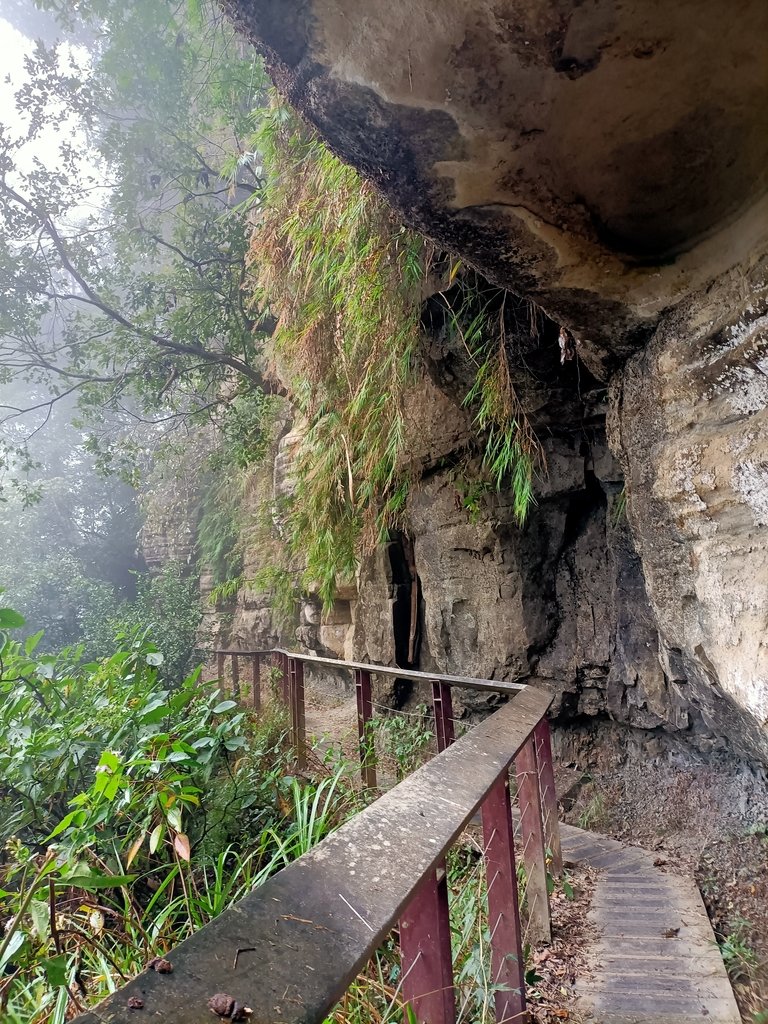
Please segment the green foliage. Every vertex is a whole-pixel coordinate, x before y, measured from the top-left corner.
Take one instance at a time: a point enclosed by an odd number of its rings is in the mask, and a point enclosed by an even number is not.
[[[135,637],[151,637],[162,657],[162,675],[168,682],[177,683],[184,678],[194,657],[195,648],[205,645],[205,638],[200,635],[202,612],[197,577],[189,574],[182,565],[170,562],[158,574],[138,576],[136,598],[131,601],[111,601],[89,608],[83,619],[83,640],[89,654],[104,655],[113,648],[115,639],[132,642]]]
[[[241,470],[250,469],[261,464],[268,452],[273,441],[273,426],[276,413],[280,405],[277,397],[257,392],[236,396],[225,408],[219,424],[219,435],[221,439],[220,452],[211,457],[211,464],[214,469],[234,467]]]
[[[100,661],[84,663],[82,648],[66,649],[59,655],[37,655],[40,633],[21,644],[6,638],[0,654],[2,661],[0,728],[5,738],[0,757],[3,841],[13,835],[39,845],[50,835],[76,853],[86,849],[122,850],[139,833],[155,837],[152,854],[167,837],[183,832],[185,809],[198,806],[200,792],[227,753],[245,745],[243,713],[234,714],[234,704],[202,688],[196,671],[175,690],[164,688],[158,675],[163,659],[155,646],[139,638]],[[121,813],[112,818],[112,806]]]
[[[253,578],[247,581],[247,585],[258,593],[268,593],[271,597],[271,604],[279,622],[290,623],[296,612],[296,601],[297,595],[296,574],[290,570],[276,565],[267,564],[258,571]]]
[[[292,812],[292,821],[287,830],[279,831],[275,828],[267,828],[262,835],[262,852],[267,851],[278,857],[287,865],[307,852],[353,813],[357,805],[346,780],[346,766],[340,766],[331,777],[323,779],[318,783],[303,783],[294,777],[285,780],[289,786],[287,800]]]
[[[35,46],[28,59],[26,81],[16,83],[16,108],[22,127],[0,129],[0,273],[7,285],[0,300],[0,360],[11,373],[44,388],[49,404],[76,395],[82,417],[91,430],[90,449],[103,466],[128,471],[148,451],[155,455],[184,421],[215,421],[238,395],[260,392],[261,374],[253,367],[266,330],[259,313],[245,310],[242,280],[249,226],[243,217],[228,215],[235,204],[259,192],[261,182],[250,160],[237,160],[233,175],[228,156],[243,157],[240,141],[248,132],[250,111],[263,97],[266,80],[259,57],[238,44],[231,25],[210,5],[180,5],[144,0],[126,5],[107,0],[54,5],[66,37],[89,39],[88,54],[78,48]],[[104,411],[122,416],[122,430],[104,429]],[[58,159],[42,162],[38,153],[58,142]]]
[[[398,946],[392,939],[377,951],[362,973],[354,980],[342,999],[323,1024],[418,1024],[417,1019],[410,1006],[403,1007],[398,984],[400,973],[400,960]]]
[[[523,524],[534,500],[533,482],[536,469],[544,462],[541,447],[519,402],[511,376],[507,334],[507,312],[506,293],[495,289],[488,293],[480,288],[476,277],[472,275],[457,279],[461,297],[456,309],[446,299],[446,308],[452,329],[460,339],[475,366],[475,380],[463,403],[475,411],[475,423],[484,438],[482,452],[482,469],[498,491],[507,486],[512,490],[514,516],[519,524]]]
[[[82,639],[86,622],[105,614],[110,614],[117,601],[114,588],[107,583],[90,578],[84,573],[82,563],[72,554],[64,551],[57,557],[53,552],[27,547],[23,549],[8,545],[8,560],[12,560],[17,564],[3,567],[2,580],[6,584],[13,602],[22,609],[28,621],[42,624],[46,630],[45,644],[52,650],[76,643]]]
[[[236,576],[222,581],[214,586],[211,591],[209,597],[209,601],[211,605],[215,606],[226,603],[234,598],[246,581],[243,576]]]
[[[29,471],[28,482],[38,491],[38,499],[31,503],[23,491],[6,489],[0,502],[0,530],[6,542],[0,545],[0,584],[6,589],[10,601],[38,628],[46,629],[46,643],[55,650],[81,640],[84,617],[112,604],[119,597],[131,597],[136,586],[133,572],[143,565],[136,551],[140,521],[135,492],[124,483],[99,477],[83,447],[83,435],[67,421],[73,407],[62,405],[53,413],[45,431],[39,431],[35,438],[36,465]],[[12,434],[10,427],[0,428],[5,437]]]
[[[289,720],[282,701],[271,699],[262,709],[258,721],[249,723],[247,733],[248,742],[234,751],[232,757],[228,757],[226,770],[218,776],[215,793],[206,794],[211,805],[205,829],[198,846],[202,859],[217,857],[226,844],[234,844],[235,850],[250,850],[255,846],[261,848],[257,864],[270,860],[279,867],[279,859],[269,843],[263,841],[263,831],[269,828],[285,828],[283,792],[286,785],[285,779],[292,766],[292,753],[289,742]],[[256,843],[253,837],[260,837]]]
[[[336,786],[313,786],[307,791],[295,780],[292,812],[286,822],[279,794],[291,761],[284,708],[270,706],[256,723],[232,700],[200,682],[199,670],[171,689],[160,681],[161,654],[141,638],[100,660],[85,663],[81,648],[40,656],[40,634],[21,643],[11,639],[8,631],[23,627],[23,619],[11,609],[0,609],[0,731],[5,739],[0,754],[0,842],[6,842],[0,873],[0,920],[10,923],[0,939],[0,958],[10,965],[3,987],[4,1020],[17,1022],[65,1020],[74,975],[94,1002],[147,961],[199,928],[283,864],[291,846],[281,845],[282,836],[301,836],[304,848],[332,826],[331,805],[342,813]]]
[[[78,651],[39,657],[39,635],[17,643],[8,634],[25,623],[11,608],[0,608],[0,729],[6,741],[0,753],[0,811],[6,850],[0,872],[0,918],[7,922],[0,939],[0,972],[4,971],[4,1018],[11,1024],[64,1024],[74,1009],[93,1004],[143,967],[149,956],[163,954],[319,842],[359,808],[361,797],[351,782],[359,767],[338,759],[331,775],[306,781],[292,774],[285,707],[269,703],[258,722],[194,673],[176,689],[165,688],[158,675],[160,656],[153,646],[139,640],[98,662],[84,663]],[[491,974],[486,877],[480,848],[462,845],[449,851],[447,867],[454,966],[461,1021],[491,1021],[496,987]],[[328,1017],[327,1024],[398,1024],[415,1019],[400,997],[402,977],[396,940],[389,938]],[[414,768],[431,736],[424,707],[412,723],[399,715],[402,726],[383,725],[403,772]],[[273,685],[280,672],[268,673]]]
[[[211,474],[204,489],[196,536],[198,553],[202,565],[212,573],[214,584],[218,586],[239,577],[242,567],[242,553],[240,547],[242,524],[242,502],[246,477],[231,464],[219,468],[216,472]]]
[[[269,305],[280,317],[271,341],[274,360],[306,427],[294,455],[295,490],[285,517],[284,529],[291,553],[301,553],[306,565],[305,584],[316,584],[326,605],[332,600],[336,581],[353,576],[361,550],[367,550],[401,521],[408,484],[400,472],[399,460],[404,438],[403,395],[413,378],[414,356],[417,349],[425,255],[424,240],[401,227],[372,187],[334,156],[286,107],[274,100],[271,110],[260,112],[255,144],[263,161],[266,186],[250,253],[254,298],[263,307]]]
[[[588,830],[599,830],[600,824],[604,822],[607,810],[605,795],[596,789],[580,812],[577,823],[580,828]]]
[[[273,423],[276,406],[273,397],[255,394],[249,397],[239,396],[228,406],[219,430],[220,447],[208,460],[210,468],[204,487],[197,530],[198,553],[204,565],[213,575],[215,587],[212,603],[235,596],[242,569],[242,546],[245,524],[243,501],[253,469],[262,463],[273,441]]]
[[[733,981],[738,981],[748,979],[752,977],[758,964],[758,958],[751,944],[752,925],[742,917],[734,917],[728,924],[728,930],[720,944],[720,949],[723,960],[729,975]]]
[[[611,512],[611,523],[615,528],[626,519],[627,511],[627,492],[625,485],[616,497]]]
[[[336,582],[353,577],[360,556],[404,523],[410,481],[404,463],[404,399],[416,379],[423,285],[432,255],[424,240],[401,227],[375,191],[351,168],[343,164],[281,103],[274,99],[270,110],[257,112],[253,145],[261,158],[265,182],[251,245],[250,264],[252,293],[259,308],[268,308],[279,318],[268,347],[276,375],[287,384],[290,399],[299,412],[300,437],[292,454],[293,491],[279,514],[279,531],[288,548],[288,563],[300,557],[304,576],[293,589],[317,589],[326,607],[332,602]],[[481,289],[470,275],[461,275],[464,300],[450,319],[476,366],[475,382],[467,397],[483,439],[483,468],[493,487],[511,486],[516,519],[522,523],[533,500],[532,482],[542,452],[516,397],[509,370],[503,291]],[[478,514],[479,495],[470,495],[470,510]],[[288,571],[296,567],[277,561],[273,565]]]
[[[481,476],[477,476],[473,471],[467,459],[457,467],[452,470],[450,477],[456,489],[457,499],[466,511],[469,522],[476,523],[480,521],[486,509],[487,498],[492,489],[491,481]]]
[[[497,989],[493,982],[490,959],[490,932],[487,919],[487,887],[483,861],[473,849],[455,847],[446,860],[449,895],[452,948],[454,955],[454,973],[461,1000],[460,1018],[485,1022],[492,1020],[493,995]]]
[[[397,782],[401,781],[424,762],[430,746],[434,738],[434,721],[429,717],[427,706],[421,703],[414,712],[406,714],[398,713],[376,716],[371,723],[379,758],[390,758],[394,763]]]

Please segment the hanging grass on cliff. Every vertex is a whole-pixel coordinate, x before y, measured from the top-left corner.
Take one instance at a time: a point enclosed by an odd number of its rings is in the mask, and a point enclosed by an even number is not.
[[[293,466],[295,489],[285,524],[290,548],[306,557],[305,583],[315,585],[326,602],[332,600],[336,580],[353,576],[360,553],[372,549],[387,530],[400,524],[409,484],[399,462],[404,439],[403,397],[414,376],[414,358],[418,344],[422,285],[428,253],[424,239],[402,227],[369,183],[340,161],[284,106],[276,101],[262,117],[256,142],[267,183],[256,220],[250,255],[254,301],[271,307],[279,318],[272,342],[273,373],[284,381],[304,423]]]
[[[482,469],[487,482],[500,491],[505,485],[511,490],[514,519],[522,526],[534,501],[533,483],[537,470],[541,471],[545,465],[543,450],[521,404],[512,378],[508,345],[508,318],[517,330],[537,335],[535,307],[531,307],[530,323],[520,325],[513,310],[507,310],[507,292],[493,288],[489,299],[483,296],[474,273],[470,279],[462,281],[460,291],[462,298],[456,311],[447,303],[451,328],[460,338],[475,367],[475,380],[464,400],[464,405],[475,412],[474,422],[485,440],[482,458]]]
[[[264,187],[258,207],[252,207],[254,227],[249,256],[251,293],[255,308],[272,311],[277,323],[267,354],[271,374],[282,381],[297,412],[299,440],[292,457],[293,492],[281,517],[280,533],[293,557],[304,562],[303,587],[316,588],[327,605],[332,601],[337,580],[352,578],[361,555],[369,551],[393,529],[403,528],[406,499],[411,482],[403,451],[405,444],[404,398],[416,380],[424,287],[434,252],[424,238],[402,227],[375,189],[339,159],[277,98],[268,110],[258,112],[254,150],[259,156]],[[452,329],[458,333],[476,368],[475,380],[465,399],[483,439],[483,471],[490,487],[511,487],[515,519],[522,524],[533,501],[533,479],[542,451],[516,396],[509,369],[504,292],[491,288],[494,303],[502,295],[501,307],[489,313],[488,298],[473,272],[463,273],[457,263],[449,275],[449,288],[461,282],[459,308],[454,310],[446,297]]]

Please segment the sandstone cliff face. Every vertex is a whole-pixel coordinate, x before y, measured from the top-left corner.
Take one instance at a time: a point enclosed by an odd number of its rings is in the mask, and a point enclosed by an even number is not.
[[[766,275],[768,140],[763,124],[768,88],[768,8],[756,0],[631,4],[547,0],[510,6],[499,2],[331,0],[228,0],[227,6],[263,52],[279,85],[339,153],[376,181],[405,218],[495,282],[531,299],[575,334],[581,380],[557,369],[557,352],[522,353],[546,363],[520,384],[526,407],[546,443],[549,471],[526,529],[512,527],[508,496],[487,497],[470,517],[442,460],[472,443],[451,382],[462,377],[455,352],[427,352],[426,372],[439,394],[411,454],[423,478],[409,505],[422,601],[421,663],[460,672],[554,682],[567,715],[604,713],[629,724],[685,732],[704,750],[727,743],[768,761],[768,660],[766,651],[768,500]],[[349,600],[349,629],[357,654],[391,660],[396,646],[388,630],[401,586],[391,560],[363,568],[358,594]],[[626,520],[618,497],[626,484]]]
[[[420,668],[508,680],[544,683],[556,692],[555,712],[566,719],[606,715],[627,725],[687,733],[702,750],[721,745],[723,734],[689,712],[689,702],[661,667],[656,619],[647,596],[642,566],[626,519],[623,474],[606,443],[604,392],[580,392],[589,374],[576,364],[562,366],[555,336],[546,332],[538,339],[528,338],[523,363],[536,368],[518,376],[518,391],[539,403],[538,411],[529,407],[544,441],[547,469],[537,483],[536,505],[523,529],[514,524],[511,493],[486,491],[468,508],[466,500],[466,469],[459,478],[453,466],[462,450],[471,450],[473,434],[464,410],[442,393],[442,401],[420,402],[419,430],[411,445],[422,478],[409,498],[409,516],[420,588],[421,628]],[[380,554],[362,568],[356,611],[356,656],[396,663],[392,608],[396,585],[393,559]],[[487,695],[465,693],[462,702],[470,712],[493,703]],[[436,439],[454,443],[435,456]],[[428,395],[436,385],[426,379],[420,393]]]
[[[742,741],[768,759],[768,651],[765,646],[768,611],[768,293],[764,265],[758,264],[750,276],[727,276],[705,294],[695,295],[663,323],[645,351],[631,360],[613,387],[612,437],[628,476],[630,520],[662,639],[660,661],[675,690],[687,696],[706,725]]]

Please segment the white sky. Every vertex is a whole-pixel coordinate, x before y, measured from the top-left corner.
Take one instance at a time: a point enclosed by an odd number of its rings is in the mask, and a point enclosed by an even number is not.
[[[26,119],[20,116],[15,105],[15,93],[28,79],[24,64],[25,57],[33,51],[34,41],[21,33],[5,20],[0,17],[0,122],[12,128],[14,135],[22,135],[27,129]],[[63,137],[69,141],[80,142],[84,157],[87,149],[85,137],[78,131],[75,121],[67,117],[63,109],[57,124],[58,131],[51,130],[39,136],[34,142],[26,145],[19,155],[19,163],[27,170],[31,165],[32,158],[36,156],[49,166],[58,159],[58,148]],[[87,50],[81,47],[73,47],[68,44],[62,44],[59,51],[67,58],[70,54],[81,63],[88,58]]]

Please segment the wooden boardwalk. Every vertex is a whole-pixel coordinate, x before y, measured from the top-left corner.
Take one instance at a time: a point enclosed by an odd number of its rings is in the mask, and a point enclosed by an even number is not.
[[[591,832],[565,825],[561,826],[563,851],[566,861],[587,863],[601,870],[589,916],[596,927],[596,937],[588,951],[592,976],[577,985],[580,1010],[593,1016],[595,1024],[738,1024],[741,1019],[701,896],[693,880],[673,873],[669,866],[657,866],[651,853]]]

